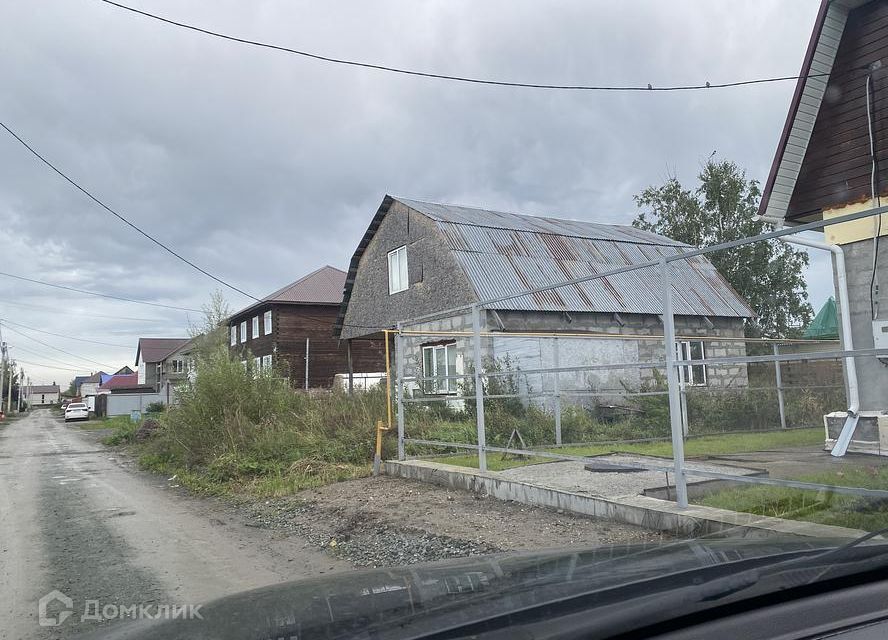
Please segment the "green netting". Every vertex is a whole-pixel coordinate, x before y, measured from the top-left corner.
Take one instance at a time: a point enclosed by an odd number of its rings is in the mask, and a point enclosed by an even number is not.
[[[838,339],[838,326],[836,302],[833,297],[830,297],[804,331],[804,338],[817,339]]]

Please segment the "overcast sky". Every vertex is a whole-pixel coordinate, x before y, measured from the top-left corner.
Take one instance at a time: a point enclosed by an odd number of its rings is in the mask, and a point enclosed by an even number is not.
[[[338,66],[222,41],[152,21],[92,0],[0,1],[0,119],[96,195],[193,261],[259,297],[326,263],[344,268],[384,194],[626,225],[637,215],[632,195],[675,174],[689,184],[712,151],[745,167],[750,177],[765,179],[788,107],[794,82],[688,93],[609,93],[559,92],[466,85]],[[329,55],[441,73],[531,82],[660,85],[728,81],[797,74],[817,10],[817,0],[623,2],[487,0],[309,2],[286,0],[130,0],[131,5],[215,30]],[[88,200],[0,131],[0,270],[69,286],[198,309],[218,285],[169,256]],[[0,277],[0,315],[6,322],[4,336],[34,382],[66,384],[77,373],[133,365],[138,336],[186,336],[189,318],[182,312],[91,298]],[[810,278],[815,309],[832,291],[828,264],[819,255]],[[232,310],[249,301],[227,290]],[[118,347],[79,342],[73,338],[115,343]],[[22,334],[71,353],[56,351]]]

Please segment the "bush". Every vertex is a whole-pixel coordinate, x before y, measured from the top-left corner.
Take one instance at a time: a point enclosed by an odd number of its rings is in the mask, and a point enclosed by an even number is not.
[[[141,431],[147,441],[142,455],[146,462],[156,465],[161,461],[166,469],[179,468],[195,473],[215,483],[248,482],[255,478],[286,476],[296,483],[311,474],[292,465],[306,459],[316,462],[312,469],[329,464],[332,471],[313,475],[312,483],[323,477],[355,475],[335,465],[367,465],[372,460],[376,420],[386,415],[385,388],[380,388],[352,395],[342,392],[305,393],[293,390],[286,381],[268,372],[255,371],[229,359],[227,352],[220,350],[199,363],[199,374],[192,383],[179,390],[179,401],[155,421],[159,426],[144,425]]]
[[[160,413],[166,411],[166,405],[162,402],[152,402],[147,405],[145,409],[145,413]]]

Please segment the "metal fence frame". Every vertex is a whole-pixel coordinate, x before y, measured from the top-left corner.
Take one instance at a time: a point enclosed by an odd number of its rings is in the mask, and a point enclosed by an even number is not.
[[[647,470],[673,472],[677,504],[681,508],[687,508],[687,476],[734,480],[740,482],[826,491],[884,499],[888,497],[887,491],[726,474],[688,469],[684,459],[684,438],[687,430],[682,420],[684,385],[679,373],[684,366],[774,362],[775,366],[781,425],[785,427],[785,407],[780,362],[805,361],[842,358],[846,366],[857,357],[888,357],[888,349],[844,349],[796,354],[780,354],[778,343],[793,342],[786,340],[773,341],[772,355],[707,358],[696,360],[678,359],[674,346],[677,339],[673,306],[671,263],[724,250],[887,213],[885,206],[777,230],[708,247],[695,249],[679,254],[531,289],[421,316],[397,323],[395,332],[395,397],[397,409],[398,459],[405,460],[405,443],[477,450],[480,470],[487,471],[487,452],[496,452],[571,460],[589,460],[583,457],[515,448],[487,446],[484,404],[485,396],[482,380],[514,372],[482,372],[482,335],[492,335],[481,331],[480,311],[500,302],[641,269],[657,267],[660,273],[663,298],[663,335],[647,338],[662,340],[665,356],[663,361],[590,365],[579,367],[559,367],[556,345],[554,367],[527,371],[522,373],[554,373],[554,395],[556,407],[560,406],[559,374],[567,371],[642,368],[665,368],[667,385],[668,394],[673,461],[671,466],[644,463],[631,466]],[[404,382],[414,381],[469,378],[474,379],[477,440],[475,444],[406,438],[404,408],[409,400],[404,397]],[[404,339],[412,335],[449,335],[455,332],[415,331],[406,327],[467,311],[471,314],[472,332],[462,334],[471,337],[474,367],[474,373],[431,378],[404,375]],[[556,411],[555,429],[557,444],[561,444],[560,411]],[[521,333],[496,333],[496,337],[519,337]],[[749,341],[742,338],[720,338],[724,341]],[[624,339],[628,336],[607,334],[613,339]]]

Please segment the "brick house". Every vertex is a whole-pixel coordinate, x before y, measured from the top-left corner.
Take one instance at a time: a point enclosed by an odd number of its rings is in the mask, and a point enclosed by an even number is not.
[[[337,374],[360,373],[377,373],[385,370],[384,357],[384,342],[380,339],[341,340],[332,333],[341,302],[346,273],[331,266],[325,266],[268,295],[260,301],[233,314],[229,320],[229,335],[230,353],[246,365],[251,361],[256,368],[271,368],[289,379],[295,388],[331,388]]]

